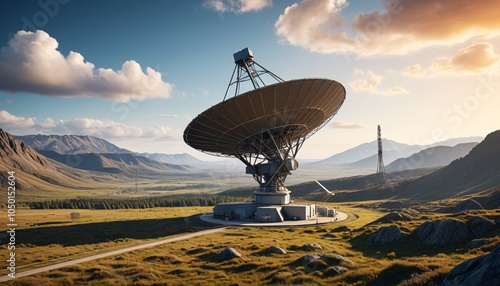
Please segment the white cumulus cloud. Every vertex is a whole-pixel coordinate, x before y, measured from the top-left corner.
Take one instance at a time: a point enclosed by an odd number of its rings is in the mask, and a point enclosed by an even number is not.
[[[36,118],[32,117],[26,118],[28,117],[20,117],[13,115],[8,112],[4,110],[0,110],[0,122],[2,126],[13,127],[25,128],[33,126],[36,122]]]
[[[181,137],[178,131],[173,130],[167,126],[158,124],[153,126],[145,127],[137,125],[126,124],[114,121],[106,121],[89,118],[80,118],[68,120],[55,120],[49,117],[40,123],[34,116],[29,118],[16,116],[4,110],[0,110],[0,125],[4,127],[10,132],[17,135],[28,134],[59,134],[88,135],[106,139],[116,139],[141,138],[153,140],[170,141],[174,140],[178,141]]]
[[[40,30],[34,32],[18,31],[6,46],[0,49],[0,90],[11,92],[27,92],[50,96],[69,97],[89,97],[102,98],[107,100],[125,102],[133,99],[140,100],[155,98],[169,98],[171,93],[172,84],[163,81],[160,73],[148,67],[144,73],[138,62],[132,60],[124,62],[120,70],[116,71],[110,69],[100,68],[96,69],[94,64],[84,60],[83,56],[79,53],[71,51],[66,57],[58,49],[58,42],[44,31]]]

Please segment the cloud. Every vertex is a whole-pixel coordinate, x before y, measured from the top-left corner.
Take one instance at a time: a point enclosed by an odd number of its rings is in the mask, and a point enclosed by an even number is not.
[[[500,61],[500,57],[494,52],[493,45],[487,42],[482,42],[478,43],[475,43],[465,48],[461,49],[454,55],[450,57],[439,57],[434,60],[430,68],[434,73],[445,74],[471,74],[485,72],[498,68],[498,64]]]
[[[344,20],[340,15],[340,11],[348,5],[347,0],[337,0],[333,1],[327,0],[305,0],[299,4],[296,3],[286,8],[284,12],[275,23],[276,34],[291,45],[300,46],[315,52],[325,53],[336,52],[345,52],[351,50],[356,43],[344,32],[340,30],[344,24]]]
[[[138,63],[132,60],[123,63],[121,70],[115,71],[111,69],[100,68],[96,69],[93,64],[85,60],[81,54],[71,51],[66,57],[57,50],[58,42],[41,29],[35,32],[18,31],[5,47],[0,48],[0,89],[13,93],[20,92],[27,92],[50,96],[67,97],[89,97],[102,98],[107,100],[125,102],[133,99],[140,100],[155,98],[167,98],[171,95],[172,84],[163,82],[160,73],[148,67],[145,74]]]
[[[409,92],[405,88],[397,86],[393,86],[383,90],[379,88],[382,81],[382,76],[377,75],[370,71],[354,70],[354,74],[358,76],[358,78],[348,84],[356,91],[365,92],[374,94],[385,95],[390,95],[405,94]]]
[[[10,132],[16,134],[31,134],[35,133],[48,134],[63,134],[88,135],[108,139],[112,138],[116,139],[120,138],[124,139],[131,138],[142,138],[155,140],[168,141],[180,140],[180,135],[175,131],[164,125],[156,125],[149,127],[144,127],[136,125],[129,125],[113,121],[105,121],[88,118],[81,118],[69,120],[56,120],[49,118],[42,122],[38,122],[34,117],[28,118],[15,116],[4,110],[0,110],[0,125],[4,126]]]
[[[276,33],[283,41],[293,45],[302,47],[314,52],[325,53],[353,53],[363,56],[379,54],[406,54],[410,52],[437,45],[449,46],[476,38],[486,39],[498,36],[500,32],[500,7],[496,0],[473,1],[467,0],[422,0],[418,1],[406,0],[384,0],[385,10],[381,11],[375,10],[368,13],[360,13],[354,16],[352,23],[346,23],[340,12],[349,5],[346,0],[304,0],[299,4],[294,4],[286,8],[284,12],[275,23]]]
[[[171,118],[178,119],[179,117],[178,115],[172,114],[156,114],[153,116],[160,117]]]
[[[406,69],[405,74],[410,76],[417,77],[422,77],[426,75],[427,73],[427,72],[422,66],[418,64],[413,64],[415,65],[408,66]]]
[[[18,117],[11,114],[4,110],[0,110],[0,123],[4,126],[10,127],[11,126],[15,126],[20,128],[24,128],[33,126],[37,120],[33,117],[28,118],[24,117]]]
[[[350,122],[338,121],[333,121],[330,125],[332,128],[337,129],[358,129],[363,128],[366,126],[359,124]]]
[[[272,0],[207,0],[202,4],[205,8],[224,13],[227,12],[239,13],[243,13],[262,10],[264,8],[272,6]]]
[[[427,75],[464,75],[490,72],[499,69],[500,56],[495,53],[493,45],[487,42],[480,42],[478,43],[474,43],[466,47],[461,49],[453,55],[448,57],[438,57],[433,60],[431,66],[425,69],[421,65],[417,64],[407,67],[405,74],[412,76],[419,77]]]

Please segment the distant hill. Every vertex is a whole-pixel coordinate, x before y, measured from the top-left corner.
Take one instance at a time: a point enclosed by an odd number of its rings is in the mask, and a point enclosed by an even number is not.
[[[186,153],[178,154],[151,153],[139,153],[140,156],[152,159],[161,162],[170,164],[183,165],[198,166],[206,164],[206,162],[198,159]]]
[[[16,179],[16,189],[24,191],[17,194],[22,197],[33,197],[33,192],[40,193],[49,194],[62,188],[72,188],[79,189],[83,185],[88,185],[89,182],[93,182],[95,175],[91,173],[71,168],[67,166],[51,160],[40,154],[23,142],[16,139],[10,134],[0,129],[0,170],[3,170],[0,174],[0,185],[6,189],[8,176],[6,171],[14,171]]]
[[[441,146],[431,147],[414,154],[408,157],[398,159],[386,166],[385,168],[387,172],[399,171],[412,169],[445,166],[449,164],[454,160],[463,157],[469,153],[478,143],[463,143],[452,147],[448,146]]]
[[[390,199],[409,199],[415,201],[427,201],[440,200],[450,198],[460,198],[467,195],[471,195],[480,193],[495,187],[500,186],[500,129],[489,134],[483,141],[478,144],[464,157],[453,161],[448,165],[433,172],[423,176],[393,184],[389,187],[382,187],[376,186],[358,190],[341,191],[336,194],[335,200],[340,201],[354,201]]]
[[[321,184],[335,193],[340,190],[344,191],[349,189],[349,192],[356,192],[356,190],[363,190],[378,185],[379,179],[378,175],[374,174],[368,175],[360,175],[327,180],[323,180],[319,179]],[[292,192],[292,197],[297,198],[306,198],[312,200],[319,200],[327,194],[315,181],[311,181],[303,183],[288,186],[287,188]],[[392,173],[388,173],[386,176],[387,182],[394,182],[406,179],[419,177],[437,170],[434,168],[429,168],[427,169],[420,169],[410,170]],[[253,187],[249,188],[239,188],[227,190],[221,193],[222,195],[247,197],[252,195],[253,191],[258,190],[258,187]],[[329,201],[335,201],[338,195],[336,195]]]
[[[130,151],[119,147],[103,139],[90,136],[68,135],[39,135],[13,136],[17,139],[22,141],[27,145],[37,150],[49,150],[54,151],[60,154],[70,154],[93,153],[133,153]]]
[[[330,157],[320,161],[315,162],[312,164],[319,165],[331,165],[338,164],[353,163],[368,158],[377,154],[377,142],[375,139],[374,141],[362,144],[355,147],[334,155]],[[409,145],[386,139],[382,139],[382,143],[384,152],[384,156],[387,152],[388,156],[387,161],[391,161],[392,157],[396,157],[392,160],[398,159],[397,158],[410,156],[412,154],[421,150],[421,146],[417,145]]]
[[[378,148],[377,141],[376,140],[362,144],[342,152],[331,156],[326,159],[306,164],[306,165],[327,166],[331,166],[336,165],[348,168],[375,168],[378,160],[377,152]],[[480,142],[484,138],[475,136],[477,137],[470,137],[454,138],[426,145],[411,145],[397,142],[392,140],[382,139],[383,155],[384,163],[387,165],[400,158],[405,158],[428,148],[438,146],[454,146],[463,143]]]
[[[160,175],[164,175],[174,173],[183,173],[190,172],[193,168],[183,165],[177,165],[164,163],[151,159],[130,153],[118,153],[98,154],[94,153],[74,154],[60,154],[54,151],[39,150],[40,153],[47,157],[71,167],[86,170],[124,175],[131,178],[135,177],[136,175],[140,177],[152,177]]]
[[[429,145],[425,145],[428,147],[445,146],[455,146],[459,144],[465,143],[469,143],[473,142],[478,143],[484,140],[484,138],[479,136],[471,136],[469,137],[465,137],[453,138],[438,142]]]
[[[500,186],[500,129],[486,136],[485,139],[472,149],[465,157],[455,160],[448,165],[432,173],[415,180],[400,185],[397,189],[399,197],[408,197],[422,199],[439,199],[453,197],[460,197],[464,195],[477,193],[496,186]]]

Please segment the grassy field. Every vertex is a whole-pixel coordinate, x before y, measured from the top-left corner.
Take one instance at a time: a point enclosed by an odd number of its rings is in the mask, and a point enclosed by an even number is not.
[[[153,248],[131,252],[11,281],[7,285],[259,285],[263,284],[348,285],[383,285],[378,283],[383,280],[385,285],[433,285],[441,281],[450,269],[464,260],[482,254],[500,242],[500,237],[493,238],[490,244],[473,251],[466,251],[463,245],[441,248],[426,247],[415,240],[383,246],[376,246],[367,238],[380,227],[389,224],[373,225],[368,224],[386,214],[379,210],[361,207],[357,204],[328,204],[359,219],[346,222],[304,227],[232,227],[220,233],[166,244]],[[204,229],[212,227],[197,219],[196,214],[211,211],[211,207],[186,207],[182,208],[161,208],[141,210],[80,210],[81,219],[71,220],[69,216],[70,210],[19,210],[19,246],[16,252],[19,262],[18,272],[64,260],[155,240],[167,236]],[[309,253],[336,253],[350,260],[355,264],[340,263],[349,270],[339,275],[329,276],[325,265],[319,264],[312,270],[294,262]],[[443,214],[428,214],[415,214],[415,220],[394,223],[405,229],[412,230],[425,221],[443,218]],[[217,260],[217,253],[230,246],[241,253],[242,257],[223,262]],[[480,215],[500,220],[499,211],[479,211],[452,216],[463,220],[473,215]],[[270,246],[279,246],[288,250],[286,254],[265,255],[265,250]],[[323,250],[305,251],[299,248],[308,242],[322,245]],[[338,232],[331,231],[345,225],[345,230]],[[333,232],[334,238],[324,236]]]

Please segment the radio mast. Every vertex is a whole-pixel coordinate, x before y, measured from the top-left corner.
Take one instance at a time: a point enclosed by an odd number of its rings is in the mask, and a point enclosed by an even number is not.
[[[382,185],[387,185],[387,183],[385,173],[385,168],[383,160],[383,150],[382,145],[381,130],[380,125],[378,125],[377,132],[378,153],[378,157],[377,172],[379,179],[379,184]]]

